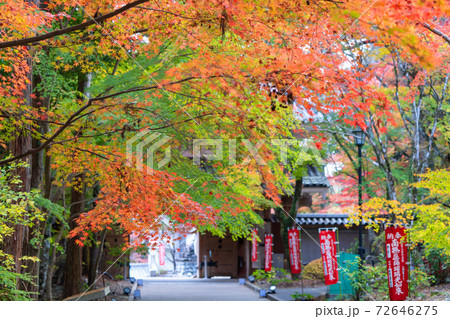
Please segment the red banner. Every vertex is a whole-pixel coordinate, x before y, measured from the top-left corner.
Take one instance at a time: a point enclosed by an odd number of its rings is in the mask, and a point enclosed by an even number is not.
[[[323,230],[319,232],[321,250],[325,281],[325,284],[328,285],[336,284],[338,281],[338,267],[336,255],[336,242],[335,231],[329,230]]]
[[[159,262],[161,266],[165,265],[165,245],[163,244],[162,243],[159,247]]]
[[[251,253],[252,262],[256,262],[258,259],[258,246],[257,235],[258,237],[257,231],[255,228],[252,232],[252,255]]]
[[[273,235],[271,234],[266,234],[265,237],[265,271],[271,271],[272,267],[272,251]]]
[[[408,269],[406,264],[407,260],[407,253],[405,229],[402,227],[389,227],[385,229],[386,247],[386,257],[388,280],[390,300],[393,301],[404,301],[408,295]]]
[[[301,273],[301,258],[299,241],[300,235],[299,229],[295,228],[291,229],[288,229],[289,254],[290,256],[291,273],[293,274],[297,274]]]

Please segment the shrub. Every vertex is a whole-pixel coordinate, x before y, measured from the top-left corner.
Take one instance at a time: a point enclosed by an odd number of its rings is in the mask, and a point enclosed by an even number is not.
[[[430,249],[426,251],[426,255],[423,259],[425,266],[425,270],[431,278],[431,284],[434,285],[438,284],[445,283],[448,276],[450,272],[449,269],[449,257],[444,254],[443,252],[436,249]]]
[[[22,182],[20,178],[17,174],[17,170],[27,166],[25,163],[14,163],[0,169],[0,301],[25,300],[30,300],[34,294],[23,289],[24,283],[28,284],[35,285],[35,278],[26,273],[26,261],[36,263],[39,259],[35,256],[19,256],[22,262],[21,268],[19,272],[16,271],[16,262],[14,256],[4,251],[5,238],[15,236],[15,225],[21,225],[29,227],[31,240],[28,245],[36,247],[42,239],[42,235],[39,231],[40,227],[32,227],[46,221],[46,216],[38,206],[41,198],[38,190],[34,190],[29,192],[16,191],[15,188],[20,188]]]
[[[314,300],[314,296],[310,294],[305,293],[303,294],[299,294],[298,292],[294,292],[294,294],[291,294],[291,299],[292,297],[294,301],[312,301]]]
[[[258,269],[254,271],[252,275],[254,276],[256,281],[269,280],[275,278],[276,274],[275,270],[273,268],[271,271],[267,272],[266,271],[261,269]]]
[[[252,275],[254,276],[256,281],[265,281],[272,285],[276,285],[280,283],[283,283],[291,281],[288,277],[287,279],[288,273],[286,270],[279,268],[273,268],[271,271],[267,272],[265,270],[259,269],[254,271]]]
[[[357,301],[361,296],[365,295],[369,298],[369,295],[376,294],[384,300],[388,300],[389,298],[388,280],[386,262],[384,256],[381,256],[378,264],[374,266],[364,266],[362,270],[357,270],[349,275],[353,278],[352,283],[355,290]],[[417,268],[415,268],[410,273],[410,278],[409,288],[410,294],[414,296],[420,288],[429,286],[429,276],[424,272]]]
[[[124,276],[122,275],[116,275],[115,278],[116,281],[120,281],[124,279]]]
[[[303,276],[304,279],[319,280],[324,280],[324,276],[322,259],[320,258],[312,261],[304,267],[302,272]]]

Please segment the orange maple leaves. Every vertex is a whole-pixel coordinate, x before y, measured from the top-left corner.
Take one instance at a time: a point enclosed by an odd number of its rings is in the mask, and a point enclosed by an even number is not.
[[[100,231],[113,225],[119,226],[122,230],[124,238],[133,233],[140,234],[133,244],[138,245],[144,241],[149,242],[160,239],[159,231],[163,226],[173,232],[184,233],[207,223],[214,223],[215,210],[192,200],[186,191],[192,187],[185,179],[186,187],[185,192],[176,192],[173,188],[174,183],[184,180],[172,174],[156,170],[152,175],[141,172],[133,168],[125,166],[121,162],[111,163],[100,164],[103,174],[97,177],[102,185],[101,192],[94,209],[81,215],[78,220],[78,227],[73,230],[70,235],[78,237],[81,243],[88,238],[88,231]]]

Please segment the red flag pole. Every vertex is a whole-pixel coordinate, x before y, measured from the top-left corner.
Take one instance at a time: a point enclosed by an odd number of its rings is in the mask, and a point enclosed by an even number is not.
[[[300,263],[302,267],[302,271],[300,273],[301,280],[302,294],[304,294],[304,289],[303,272],[302,256],[302,252],[301,235],[301,230],[298,226],[297,228],[299,232],[299,243],[300,259]]]
[[[406,264],[410,267],[408,267],[408,281],[407,279],[408,287],[408,296],[412,295],[410,293],[410,291],[411,287],[410,287],[412,267],[412,255],[410,251],[411,243],[410,236],[410,232],[408,231],[406,231],[407,243],[407,253],[409,257],[409,263]],[[409,228],[410,230],[412,227],[413,221],[411,221],[411,225]],[[405,223],[405,230],[407,230],[408,229],[407,225]]]
[[[342,284],[339,277],[342,270],[339,265],[341,264],[340,261],[340,255],[339,244],[340,246],[339,237],[339,233],[337,227],[335,227],[334,230],[335,230],[336,240],[335,245],[336,243],[336,266],[338,270],[338,281],[339,285],[340,297],[342,294]]]

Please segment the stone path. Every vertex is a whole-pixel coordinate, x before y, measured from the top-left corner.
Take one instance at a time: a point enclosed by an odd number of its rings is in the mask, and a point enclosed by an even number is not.
[[[228,279],[189,279],[185,280],[173,279],[164,280],[160,279],[156,280],[144,279],[144,286],[136,288],[141,291],[141,301],[269,301],[265,298],[259,298],[258,293],[243,285],[239,285],[238,280]]]

